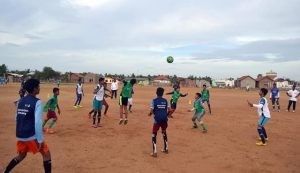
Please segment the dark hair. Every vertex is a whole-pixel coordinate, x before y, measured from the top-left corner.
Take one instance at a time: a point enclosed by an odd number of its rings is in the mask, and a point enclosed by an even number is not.
[[[54,89],[53,87],[53,93],[57,92],[58,90],[59,92],[59,88],[55,87]]]
[[[201,96],[201,93],[196,93],[197,96],[201,98],[202,94]]]
[[[136,79],[131,79],[130,82],[132,85],[136,84],[137,80],[136,82]]]
[[[101,82],[105,80],[103,77],[100,77],[99,80],[99,82]]]
[[[203,83],[203,88],[205,86],[206,87],[208,85],[204,84]]]
[[[79,81],[77,82],[81,82],[81,78],[77,80]]]
[[[160,87],[158,87],[156,92],[157,96],[162,97],[164,93],[164,88]]]
[[[263,96],[266,96],[268,92],[269,91],[265,88],[261,88],[261,92],[263,93]]]
[[[28,93],[32,94],[30,93],[33,93],[34,89],[38,87],[40,83],[40,81],[36,79],[30,79],[28,80],[24,83],[23,89],[24,88]]]

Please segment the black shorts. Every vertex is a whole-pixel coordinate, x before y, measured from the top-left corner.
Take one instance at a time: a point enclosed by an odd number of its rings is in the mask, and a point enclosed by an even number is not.
[[[176,110],[177,106],[177,103],[173,102],[173,100],[171,100],[170,103],[171,109]]]
[[[130,98],[121,96],[120,97],[119,103],[121,107],[123,105],[124,106],[128,106],[128,99]]]

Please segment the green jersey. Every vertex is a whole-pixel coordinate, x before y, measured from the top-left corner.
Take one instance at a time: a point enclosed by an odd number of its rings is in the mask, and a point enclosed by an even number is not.
[[[56,107],[57,109],[58,101],[58,97],[56,96],[52,96],[54,97],[50,98],[44,107],[44,112],[49,111],[47,110],[55,111]]]
[[[179,99],[181,96],[180,92],[176,91],[173,91],[172,97],[172,101],[173,103],[177,103]]]
[[[201,95],[202,95],[202,99],[205,100],[209,100],[210,95],[209,90],[205,89],[206,90],[202,90]]]
[[[122,97],[132,98],[132,94],[133,86],[130,82],[128,82],[123,86],[122,91],[121,93]]]
[[[196,112],[196,113],[200,113],[200,112],[204,111],[204,108],[202,104],[202,99],[200,98],[194,101],[194,108]]]

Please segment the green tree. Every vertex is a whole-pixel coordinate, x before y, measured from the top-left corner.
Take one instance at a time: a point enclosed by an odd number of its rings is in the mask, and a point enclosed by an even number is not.
[[[2,76],[7,73],[8,70],[6,65],[4,64],[3,63],[0,67],[0,76]]]
[[[60,76],[60,72],[58,72],[54,71],[51,67],[44,67],[42,73],[42,79],[46,80],[53,79],[58,79]]]

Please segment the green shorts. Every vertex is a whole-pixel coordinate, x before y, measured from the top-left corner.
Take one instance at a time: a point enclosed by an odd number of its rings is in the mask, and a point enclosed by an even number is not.
[[[101,101],[94,99],[93,102],[93,109],[96,110],[101,110],[102,108],[102,101]]]
[[[200,112],[196,112],[193,117],[192,119],[194,122],[197,118],[198,121],[202,121],[201,120],[205,114],[205,110],[204,110]]]

